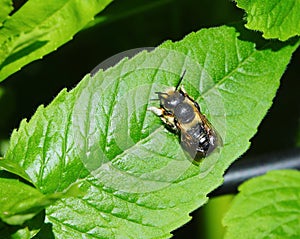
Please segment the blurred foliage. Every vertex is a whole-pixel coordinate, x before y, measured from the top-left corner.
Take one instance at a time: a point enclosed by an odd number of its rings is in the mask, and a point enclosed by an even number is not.
[[[297,170],[273,170],[264,175],[250,179],[239,186],[239,192],[237,196],[235,196],[230,206],[230,208],[223,219],[223,225],[227,228],[224,239],[239,239],[242,234],[244,239],[250,239],[255,238],[259,239],[266,238],[300,238],[299,223],[299,215],[300,205],[299,201],[300,197],[299,193],[300,177],[300,172]]]
[[[263,37],[267,39],[278,39],[284,41],[294,36],[299,36],[300,34],[299,28],[300,20],[299,12],[300,8],[300,4],[298,1],[290,0],[283,1],[275,0],[265,1],[263,2],[259,0],[250,1],[246,0],[237,0],[237,6],[245,10],[247,14],[247,22],[246,27],[250,29],[259,31],[263,32]]]

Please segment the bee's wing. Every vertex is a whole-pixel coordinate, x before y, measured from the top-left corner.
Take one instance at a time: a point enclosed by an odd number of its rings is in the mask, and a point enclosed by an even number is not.
[[[178,123],[176,125],[179,130],[180,134],[180,143],[183,149],[188,152],[193,160],[195,160],[200,157],[201,158],[205,157],[205,153],[202,154],[198,149],[199,147],[199,142],[193,138],[190,134],[188,134],[182,126]]]
[[[222,139],[218,133],[215,129],[207,119],[205,115],[204,115],[199,112],[197,112],[197,113],[203,124],[205,129],[207,132],[210,138],[210,141],[212,146],[210,151],[213,151],[216,147],[224,145]]]

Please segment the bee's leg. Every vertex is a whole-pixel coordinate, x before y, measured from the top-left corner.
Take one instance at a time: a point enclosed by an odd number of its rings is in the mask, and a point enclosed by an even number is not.
[[[195,101],[194,102],[193,101],[194,105],[198,110],[200,113],[200,108],[199,104]]]
[[[170,115],[165,115],[161,117],[162,120],[172,131],[177,132],[177,128],[174,116]]]
[[[165,111],[163,110],[165,109],[155,107],[153,106],[152,106],[147,109],[147,110],[152,112],[158,116],[160,117],[163,116]]]
[[[153,106],[146,109],[152,112],[161,118],[162,122],[167,125],[168,128],[174,131],[177,131],[177,129],[176,125],[174,121],[174,117],[175,116],[166,114],[165,110],[162,108],[160,108],[154,107]]]

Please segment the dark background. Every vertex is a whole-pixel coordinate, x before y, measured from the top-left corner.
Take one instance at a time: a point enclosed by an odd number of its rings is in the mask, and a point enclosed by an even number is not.
[[[40,104],[49,104],[62,88],[72,89],[82,78],[101,62],[114,54],[134,48],[145,47],[154,47],[169,39],[175,41],[180,40],[189,33],[204,28],[217,26],[243,20],[245,15],[242,10],[238,9],[233,2],[221,0],[212,1],[208,0],[164,0],[160,1],[132,0],[116,0],[100,14],[107,19],[95,26],[82,31],[76,35],[72,41],[64,45],[54,52],[37,61],[31,63],[0,84],[5,90],[5,94],[0,100],[1,115],[0,120],[0,141],[8,139],[13,129],[17,128],[22,118],[30,118]],[[271,108],[259,128],[257,135],[253,138],[251,147],[244,157],[254,157],[263,153],[274,152],[295,147],[296,142],[300,110],[299,103],[299,82],[298,78],[300,69],[299,64],[299,49],[294,56],[282,80],[281,86]],[[205,238],[204,228],[199,228],[199,225],[206,225],[202,215],[203,208],[191,214],[194,218],[191,222],[174,232],[176,238],[199,238],[199,233]]]

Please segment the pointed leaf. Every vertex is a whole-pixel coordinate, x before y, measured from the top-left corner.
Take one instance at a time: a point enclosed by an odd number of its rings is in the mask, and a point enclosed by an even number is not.
[[[225,238],[235,239],[236,238],[241,238],[242,234],[245,239],[255,238],[259,239],[266,238],[299,238],[300,236],[299,226],[300,220],[300,174],[298,171],[288,170],[283,170],[279,171],[274,171],[262,176],[250,180],[246,182],[239,187],[240,192],[233,201],[230,209],[226,215],[223,222],[228,228]]]
[[[300,30],[299,28],[300,24],[300,2],[296,0],[271,0],[267,1],[251,0],[253,1],[245,0],[237,0],[237,6],[244,9],[247,14],[247,22],[246,27],[253,30],[257,30],[263,32],[263,36],[267,39],[273,38],[277,38],[284,41],[294,36],[300,36]]]
[[[45,208],[46,205],[50,205],[52,203],[47,202],[47,199],[44,195],[34,188],[14,179],[10,179],[0,178],[0,202],[1,206],[0,211],[0,217],[2,221],[12,225],[21,225],[27,220],[32,218]]]
[[[88,23],[92,20],[94,16],[106,7],[112,0],[91,0],[87,1],[75,0],[58,0],[46,1],[32,0],[27,2],[15,13],[4,24],[0,31],[0,81],[4,80],[6,77],[15,72],[28,63],[40,58],[56,49],[68,41]]]
[[[87,192],[84,197],[64,199],[46,210],[46,223],[51,223],[56,238],[142,238],[170,238],[170,232],[190,219],[188,214],[204,203],[207,199],[206,195],[221,184],[223,173],[229,165],[249,147],[249,140],[255,133],[260,122],[271,105],[279,84],[279,80],[296,47],[295,43],[286,44],[266,43],[256,47],[247,34],[239,33],[235,27],[224,27],[205,29],[189,35],[181,41],[175,43],[168,41],[149,53],[143,52],[129,60],[125,59],[115,66],[105,71],[100,71],[93,76],[87,75],[76,88],[69,92],[63,90],[46,109],[42,105],[28,123],[25,119],[17,131],[13,132],[5,160],[15,162],[21,166],[37,188],[46,194],[65,190],[71,183],[81,180],[83,189]],[[157,101],[150,101],[156,96],[155,91],[163,91],[176,84],[184,69],[186,73],[183,84],[188,93],[199,103],[202,110],[223,139],[223,146],[201,162],[199,166],[193,164],[180,146],[178,136],[166,130],[159,118],[147,110],[148,106],[158,106]]]
[[[83,191],[79,190],[80,183],[71,184],[68,189],[61,193],[56,193],[44,195],[34,188],[15,179],[0,178],[0,202],[1,206],[0,211],[0,219],[8,224],[13,225],[21,225],[27,220],[31,219],[48,206],[55,203],[58,200],[64,197],[76,197],[80,195],[84,195]]]
[[[0,28],[3,24],[4,20],[6,20],[9,14],[13,9],[12,4],[12,0],[0,0],[0,10],[1,8],[0,15]]]

